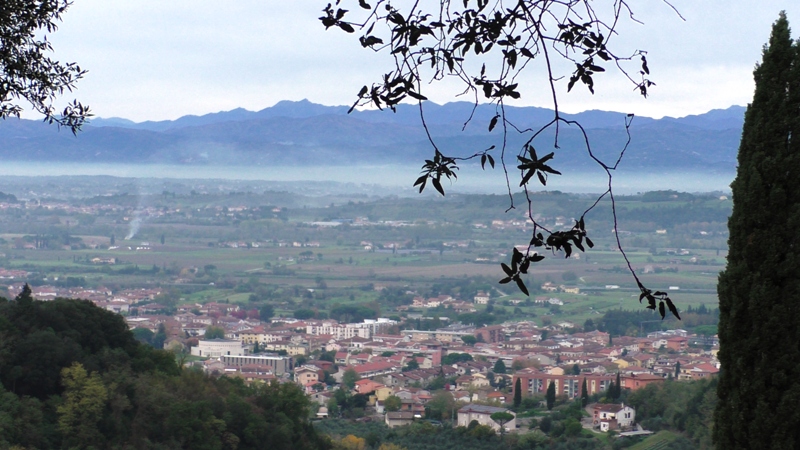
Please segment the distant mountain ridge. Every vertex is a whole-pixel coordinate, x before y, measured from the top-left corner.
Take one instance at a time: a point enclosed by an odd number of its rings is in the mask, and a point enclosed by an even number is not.
[[[421,124],[418,106],[401,104],[397,112],[368,110],[347,114],[348,106],[326,106],[305,101],[283,101],[255,113],[241,108],[199,116],[185,116],[172,121],[150,121],[138,123],[122,118],[94,118],[76,137],[37,121],[11,119],[0,122],[0,158],[17,161],[54,161],[77,162],[248,165],[335,165],[417,163],[433,153]],[[631,128],[631,141],[622,165],[632,169],[707,169],[729,171],[734,169],[745,107],[733,106],[723,110],[713,110],[701,115],[658,119],[636,117]],[[466,156],[494,145],[500,147],[503,132],[498,128],[489,133],[486,125],[496,112],[495,106],[457,102],[440,105],[428,102],[425,106],[425,120],[439,148],[447,154]],[[626,114],[593,110],[563,117],[580,122],[589,134],[593,152],[604,159],[615,159],[627,139],[624,128]],[[581,135],[575,127],[562,126],[554,164],[577,169],[591,166]],[[552,110],[534,107],[506,107],[506,117],[520,128],[538,127],[552,120]],[[553,132],[546,132],[533,143],[543,151],[552,151]],[[514,154],[527,138],[511,131],[508,136],[509,147]],[[464,126],[471,114],[472,121]]]

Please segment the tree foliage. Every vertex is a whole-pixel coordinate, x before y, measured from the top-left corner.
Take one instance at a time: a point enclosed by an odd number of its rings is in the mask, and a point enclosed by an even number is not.
[[[553,406],[555,405],[556,397],[556,390],[555,385],[553,381],[551,381],[547,389],[545,399],[546,397],[546,405],[548,410],[552,410]]]
[[[491,419],[500,425],[501,434],[505,434],[505,424],[513,420],[514,420],[515,416],[509,412],[502,411],[496,412],[490,415]]]
[[[342,378],[342,385],[352,390],[355,386],[356,381],[360,380],[360,377],[353,367],[348,367],[344,372]]]
[[[714,419],[714,410],[718,401],[716,395],[717,379],[680,382],[670,382],[651,384],[641,389],[631,392],[625,402],[636,409],[636,419],[646,429],[657,432],[661,430],[669,430],[685,434],[692,442],[691,448],[707,449],[712,447],[711,437]]]
[[[302,390],[293,383],[245,386],[242,381],[225,377],[211,378],[199,371],[179,368],[173,354],[138,342],[121,316],[102,309],[87,301],[62,299],[46,302],[32,301],[29,288],[13,301],[0,299],[0,448],[173,448],[218,449],[225,448],[328,449],[329,442],[315,433],[308,420],[311,405]]]
[[[56,111],[53,103],[58,96],[73,89],[77,81],[87,72],[74,63],[61,63],[52,59],[48,55],[53,49],[47,35],[56,31],[58,23],[71,4],[70,0],[41,0],[32,2],[28,1],[6,1],[0,9],[0,46],[3,50],[0,54],[0,118],[19,117],[23,109],[19,101],[27,102],[34,110],[43,115],[45,121],[70,128],[74,134],[90,115],[89,108],[76,101],[66,106],[60,114]]]
[[[421,121],[434,153],[422,166],[421,174],[414,184],[421,192],[430,185],[441,194],[445,194],[443,182],[456,180],[460,162],[479,160],[482,168],[501,166],[506,179],[511,210],[516,208],[509,171],[515,164],[527,204],[527,217],[533,224],[529,245],[522,252],[514,247],[510,263],[501,265],[505,276],[500,283],[513,282],[528,296],[528,290],[523,280],[531,264],[542,260],[548,252],[569,257],[573,251],[594,246],[585,228],[585,217],[604,197],[609,196],[616,223],[612,177],[627,150],[627,142],[616,157],[602,159],[594,153],[585,130],[580,124],[564,118],[560,113],[557,92],[562,89],[569,91],[578,83],[594,94],[595,77],[613,67],[630,81],[636,91],[646,97],[653,84],[645,50],[618,50],[616,40],[620,23],[634,15],[625,1],[607,1],[573,0],[562,2],[531,0],[512,2],[429,0],[397,4],[383,1],[350,0],[327,5],[320,20],[326,28],[336,28],[348,33],[358,33],[361,46],[376,52],[387,51],[394,60],[394,67],[383,75],[380,81],[361,88],[351,109],[366,105],[394,110],[403,100],[419,103]],[[608,175],[608,188],[589,208],[573,217],[579,217],[571,228],[560,230],[547,228],[537,221],[529,191],[536,182],[545,187],[549,176],[561,174],[554,166],[559,148],[559,129],[573,126],[583,135],[586,155]],[[459,80],[477,107],[480,100],[496,105],[496,113],[483,124],[491,132],[498,129],[497,143],[485,149],[468,149],[466,155],[445,155],[429,131],[425,121],[423,85],[444,80]],[[541,87],[520,85],[518,78],[526,68],[536,66],[545,70],[554,112],[552,120],[543,124],[514,123],[506,114],[506,102],[521,98],[524,91]],[[666,292],[647,289],[635,273],[624,251],[619,248],[648,308],[658,310],[663,318],[667,309],[678,318],[678,312]],[[507,147],[511,132],[523,136],[524,143],[515,151]],[[633,115],[629,115],[624,124],[627,134]],[[472,116],[465,118],[464,129],[474,120]],[[553,136],[552,142],[545,138],[548,133]]]
[[[795,246],[797,236],[795,231],[800,224],[800,192],[797,175],[800,169],[800,44],[793,42],[785,12],[781,14],[773,26],[768,45],[764,47],[762,61],[753,72],[756,86],[752,103],[747,108],[739,150],[737,175],[732,185],[733,209],[729,222],[729,251],[727,268],[720,275],[718,288],[720,311],[719,329],[721,369],[719,383],[714,436],[717,448],[792,448],[800,445],[800,411],[794,406],[800,395],[800,347],[791,343],[800,342],[800,306],[794,293],[800,291],[800,267]]]
[[[395,411],[399,411],[402,406],[402,400],[398,397],[394,395],[390,395],[385,399],[384,404],[386,410],[391,412]]]

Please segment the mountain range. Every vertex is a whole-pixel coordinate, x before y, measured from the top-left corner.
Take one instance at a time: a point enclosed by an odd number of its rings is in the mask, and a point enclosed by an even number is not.
[[[76,135],[38,121],[11,119],[0,122],[0,157],[5,161],[187,164],[192,165],[336,166],[366,164],[417,164],[434,153],[421,123],[418,105],[400,105],[396,112],[372,110],[347,112],[348,106],[326,106],[304,101],[285,101],[256,112],[240,109],[198,116],[186,116],[170,121],[135,122],[120,118],[94,118]],[[688,169],[695,170],[734,171],[745,107],[733,106],[723,110],[713,110],[701,115],[658,119],[634,117],[630,129],[630,141],[622,167],[638,170]],[[495,145],[499,150],[503,139],[503,129],[499,126],[489,133],[488,123],[497,112],[496,106],[457,102],[440,105],[428,102],[424,106],[425,122],[438,148],[448,156],[467,156]],[[587,131],[594,155],[612,164],[626,143],[625,114],[593,110],[562,117],[578,122]],[[556,151],[552,166],[578,169],[595,164],[588,158],[583,136],[577,127],[561,123],[558,139],[559,148],[554,149],[554,131],[552,127],[532,141],[540,154]],[[506,107],[506,117],[519,128],[539,128],[553,118],[552,110],[534,107]],[[506,138],[510,154],[515,154],[531,134],[509,130]]]

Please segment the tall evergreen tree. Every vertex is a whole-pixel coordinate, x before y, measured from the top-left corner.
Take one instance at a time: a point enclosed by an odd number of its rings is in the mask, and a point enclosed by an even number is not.
[[[551,410],[555,404],[556,396],[556,390],[555,385],[553,381],[551,381],[546,392],[546,400],[547,410]]]
[[[521,379],[517,378],[514,388],[514,396],[513,403],[514,407],[519,407],[521,404],[522,398],[521,383]]]
[[[584,408],[588,403],[589,399],[589,398],[587,382],[586,378],[584,376],[581,389],[581,403]]]
[[[738,157],[737,177],[732,184],[733,210],[729,222],[729,252],[726,270],[720,275],[718,289],[720,312],[719,328],[721,369],[718,387],[719,400],[715,413],[714,441],[718,449],[757,449],[800,448],[800,344],[800,203],[800,45],[793,43],[787,19],[783,11],[773,26],[769,43],[763,48],[763,59],[754,72],[756,86],[753,101],[747,108]]]

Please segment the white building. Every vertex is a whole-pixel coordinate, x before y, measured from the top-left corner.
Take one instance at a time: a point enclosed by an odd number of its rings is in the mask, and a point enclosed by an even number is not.
[[[361,323],[340,324],[334,320],[323,321],[317,324],[311,324],[306,326],[306,333],[313,335],[332,335],[336,340],[355,338],[355,337],[367,339],[371,339],[373,335],[378,334],[390,326],[396,324],[396,321],[385,318],[378,318],[377,320],[367,319]]]
[[[238,340],[218,339],[211,339],[209,340],[199,340],[198,346],[192,347],[191,354],[195,356],[206,357],[211,357],[218,358],[224,355],[229,356],[242,356],[246,355],[248,348],[245,344]]]
[[[593,411],[593,426],[599,427],[600,431],[605,432],[621,428],[624,429],[632,427],[635,423],[635,410],[629,406],[624,405],[625,404],[596,404],[592,407]]]
[[[500,430],[500,424],[491,419],[491,415],[498,412],[506,412],[513,415],[515,418],[503,425],[506,430],[512,430],[516,428],[516,417],[513,412],[505,408],[482,405],[470,404],[458,409],[458,426],[467,427],[473,420],[477,421],[480,425],[486,425],[492,428],[498,433]]]

